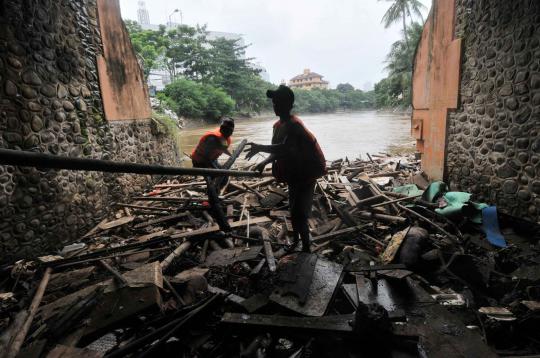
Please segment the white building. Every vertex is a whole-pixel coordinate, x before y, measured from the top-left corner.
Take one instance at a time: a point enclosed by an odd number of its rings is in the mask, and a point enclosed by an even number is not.
[[[139,7],[137,11],[138,21],[138,23],[142,26],[150,23],[148,10],[146,9],[145,2],[143,1],[138,1],[138,5]]]

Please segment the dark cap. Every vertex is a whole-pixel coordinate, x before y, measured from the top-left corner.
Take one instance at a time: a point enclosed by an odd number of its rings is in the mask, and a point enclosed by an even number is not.
[[[276,102],[285,103],[289,104],[292,106],[295,100],[293,91],[288,87],[284,85],[280,85],[277,90],[267,90],[266,95],[267,97],[272,99]]]
[[[229,117],[226,117],[222,119],[221,126],[226,127],[230,127],[234,128],[235,127],[235,123],[233,118]]]

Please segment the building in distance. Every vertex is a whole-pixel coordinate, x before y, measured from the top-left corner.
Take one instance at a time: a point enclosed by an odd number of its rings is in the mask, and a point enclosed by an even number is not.
[[[308,89],[319,88],[323,89],[327,89],[329,85],[329,82],[323,80],[323,76],[314,72],[309,69],[304,69],[303,73],[292,78],[289,82],[289,87],[293,88]]]

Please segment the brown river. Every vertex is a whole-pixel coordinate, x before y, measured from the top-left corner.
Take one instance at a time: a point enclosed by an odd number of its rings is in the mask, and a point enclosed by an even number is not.
[[[414,151],[414,141],[410,135],[410,115],[387,113],[373,111],[362,111],[362,112],[304,115],[299,116],[308,128],[317,138],[327,160],[334,160],[346,157],[353,160],[361,156],[367,158],[366,153],[375,154],[381,152],[394,154],[399,153],[410,153]],[[252,119],[237,120],[233,137],[233,146],[244,138],[251,142],[266,144],[270,143],[272,132],[272,125],[278,119],[275,117],[264,117]],[[216,128],[218,125],[204,125],[182,129],[180,138],[181,152],[190,153],[196,145],[201,135],[207,130]],[[188,159],[184,157],[186,166],[191,164]],[[261,158],[256,157],[251,161],[256,161]]]

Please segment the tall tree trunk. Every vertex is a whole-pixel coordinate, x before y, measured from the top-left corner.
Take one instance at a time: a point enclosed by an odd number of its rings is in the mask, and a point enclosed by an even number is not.
[[[406,41],[407,50],[409,50],[409,41],[407,31],[406,20],[406,16],[405,9],[403,6],[402,11],[403,31],[404,35],[405,43]]]

